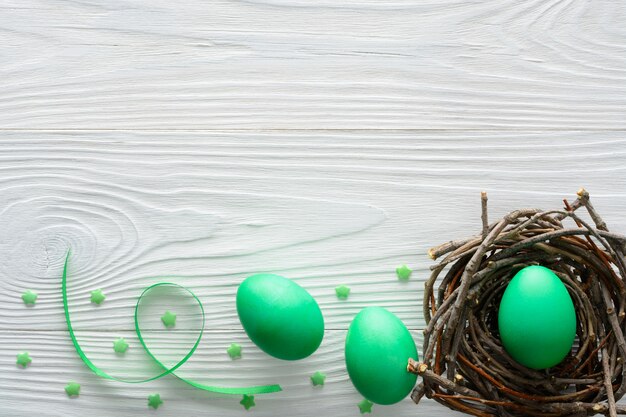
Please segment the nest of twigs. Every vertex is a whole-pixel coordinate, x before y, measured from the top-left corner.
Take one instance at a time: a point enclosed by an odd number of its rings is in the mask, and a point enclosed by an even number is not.
[[[422,362],[409,360],[408,370],[422,376],[422,381],[410,395],[417,404],[424,395],[452,409],[478,416],[574,416],[626,414],[626,407],[615,403],[626,393],[626,344],[624,338],[625,319],[626,237],[611,232],[589,201],[589,194],[583,188],[571,206],[566,200],[564,209],[546,211],[535,209],[515,210],[491,225],[487,220],[486,193],[482,194],[482,233],[467,239],[448,242],[430,250],[429,255],[434,259],[446,256],[432,268],[432,274],[425,287],[424,300],[425,329]],[[544,370],[529,369],[514,361],[505,351],[499,338],[497,317],[500,299],[508,283],[519,270],[530,265],[543,265],[557,274],[565,285],[574,303],[577,318],[576,341],[568,356],[558,365]],[[584,221],[575,212],[584,207],[594,224]]]

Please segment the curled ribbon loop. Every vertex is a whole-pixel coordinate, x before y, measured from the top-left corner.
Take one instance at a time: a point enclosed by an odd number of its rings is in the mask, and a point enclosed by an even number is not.
[[[135,306],[134,317],[135,330],[138,338],[142,346],[146,352],[164,371],[158,375],[145,379],[135,380],[131,380],[115,377],[108,374],[94,364],[85,354],[77,340],[72,325],[68,306],[67,293],[67,267],[71,252],[72,251],[68,251],[64,265],[62,280],[62,297],[65,317],[70,337],[74,347],[79,356],[87,366],[92,371],[97,375],[106,379],[127,383],[143,383],[155,380],[170,374],[176,377],[182,381],[196,388],[214,393],[239,395],[244,394],[257,394],[277,392],[282,390],[280,385],[269,385],[234,388],[218,387],[206,385],[189,380],[175,374],[174,371],[180,367],[193,355],[201,340],[204,331],[205,323],[205,314],[203,306],[198,297],[189,289],[178,284],[166,282],[158,283],[151,285],[144,290],[139,297]],[[183,290],[192,296],[197,303],[200,309],[202,317],[202,325],[197,338],[193,346],[185,356],[177,363],[173,366],[169,367],[157,359],[148,348],[143,338],[138,322],[138,314],[139,306],[143,297],[150,291],[158,287],[175,287]]]

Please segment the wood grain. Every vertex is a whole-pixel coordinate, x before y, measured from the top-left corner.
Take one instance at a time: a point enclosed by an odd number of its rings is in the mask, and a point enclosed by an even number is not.
[[[328,313],[327,327],[344,330],[362,306],[378,303],[393,309],[412,329],[422,328],[420,293],[431,263],[425,253],[430,246],[459,236],[459,224],[471,225],[463,235],[480,231],[479,190],[489,191],[493,217],[519,206],[560,207],[562,197],[570,197],[583,185],[589,189],[597,206],[619,231],[626,222],[619,213],[625,201],[624,140],[619,132],[572,132],[551,134],[551,143],[538,150],[537,144],[547,139],[545,134],[458,133],[442,134],[385,132],[322,133],[222,133],[90,132],[40,133],[7,132],[2,137],[0,186],[5,203],[0,213],[3,257],[0,274],[13,279],[2,283],[1,304],[10,308],[0,310],[0,329],[66,329],[62,316],[58,314],[60,269],[68,248],[72,248],[70,299],[78,328],[132,328],[132,302],[145,286],[167,277],[188,286],[207,302],[212,329],[240,328],[232,304],[238,283],[253,272],[270,271],[291,277],[308,289]],[[19,293],[34,286],[41,294],[38,306],[26,316],[14,313],[21,305]],[[416,269],[409,284],[398,283],[393,270],[404,262]],[[89,301],[89,291],[101,287],[109,297],[106,304],[94,310]],[[343,283],[353,288],[349,303],[337,303],[333,288]],[[497,138],[499,146],[489,145]]]
[[[295,0],[184,2],[127,0],[64,2],[52,0],[3,0],[0,7],[0,128],[169,129],[385,129],[626,129],[626,30],[622,24],[626,17],[626,3],[617,0],[519,1],[513,0],[478,2],[447,0],[426,2],[356,0],[311,2]]]
[[[167,279],[190,287],[205,304],[208,331],[198,352],[181,372],[205,382],[233,386],[278,381],[286,391],[258,397],[254,415],[357,416],[360,398],[348,380],[342,352],[346,329],[356,313],[365,306],[381,304],[406,322],[421,349],[423,283],[431,263],[425,253],[431,245],[481,231],[479,191],[487,190],[492,218],[522,206],[557,207],[584,185],[613,231],[625,231],[626,141],[626,3],[600,0],[490,1],[319,0],[111,1],[2,0],[0,8],[0,352],[0,416],[108,416],[158,414],[162,416],[245,415],[238,399],[213,396],[193,390],[170,378],[135,386],[105,381],[89,373],[72,349],[63,319],[59,279],[65,252],[72,247],[70,304],[78,336],[90,356],[107,369],[126,376],[141,376],[153,370],[133,340],[132,316],[135,299],[146,285]],[[271,271],[297,280],[320,302],[328,329],[321,349],[308,359],[289,364],[269,358],[248,341],[237,318],[233,302],[237,286],[249,273]],[[145,326],[161,355],[181,354],[199,317],[187,298],[171,297],[168,302],[179,314],[178,332],[161,332],[157,302]],[[457,415],[428,399],[417,408],[408,399],[395,406],[374,408],[373,415]],[[127,357],[115,357],[110,343],[120,335],[132,342]],[[82,396],[69,400],[61,390],[69,378],[83,383]],[[223,351],[234,340],[244,345],[244,359],[232,362]],[[415,270],[409,283],[398,283],[393,270],[404,262]],[[25,307],[18,296],[28,287],[40,293],[36,307]],[[307,378],[318,369],[329,373],[326,387],[312,388]],[[34,363],[25,371],[15,366],[15,353],[30,350]],[[157,411],[147,409],[146,396],[159,391],[166,403]],[[89,291],[101,287],[108,298],[99,308],[89,302]],[[337,300],[333,288],[342,283],[352,288],[349,300]]]
[[[208,317],[208,332],[198,352],[181,373],[208,383],[231,386],[275,382],[283,384],[284,393],[258,397],[255,415],[358,415],[359,396],[348,381],[343,358],[344,334],[353,316],[364,306],[381,305],[393,311],[408,325],[421,349],[421,295],[430,264],[425,252],[431,245],[481,231],[479,191],[487,190],[493,218],[519,206],[560,207],[562,198],[572,198],[579,186],[585,186],[612,230],[626,230],[622,207],[626,204],[624,158],[626,140],[620,132],[599,131],[535,132],[309,131],[242,132],[238,131],[67,131],[49,132],[4,130],[0,139],[0,192],[4,203],[0,211],[0,351],[0,409],[10,416],[30,415],[31,404],[41,401],[48,416],[112,415],[145,413],[147,394],[158,391],[167,400],[159,415],[199,414],[240,415],[244,412],[237,399],[217,397],[197,392],[170,378],[137,387],[100,380],[86,369],[72,349],[63,317],[60,293],[60,272],[67,248],[74,250],[70,266],[70,306],[79,339],[90,357],[111,372],[137,377],[153,370],[134,339],[132,325],[133,304],[143,287],[165,279],[189,286],[203,301]],[[235,314],[234,297],[238,283],[251,273],[269,271],[288,276],[307,288],[321,305],[328,328],[324,342],[316,354],[302,362],[287,363],[271,359],[248,341]],[[160,356],[183,354],[199,317],[186,299],[175,297],[168,300],[180,315],[177,333],[161,332],[158,317],[165,305],[157,303],[145,326]],[[454,415],[429,400],[417,407],[407,400],[392,407],[376,407],[373,414],[401,416],[424,412],[435,416]],[[110,344],[120,335],[132,342],[128,357],[115,357]],[[70,401],[61,390],[69,378],[83,383],[83,395]],[[318,369],[329,373],[328,385],[316,392],[306,378]],[[231,341],[243,344],[245,355],[241,361],[231,361],[224,352]],[[404,262],[415,270],[409,283],[398,282],[393,269]],[[15,366],[15,353],[30,350],[34,365],[25,371]],[[41,294],[35,307],[25,307],[18,296],[29,287]],[[89,303],[89,291],[101,287],[108,298],[100,307]],[[353,288],[348,300],[337,300],[333,288],[342,283]]]

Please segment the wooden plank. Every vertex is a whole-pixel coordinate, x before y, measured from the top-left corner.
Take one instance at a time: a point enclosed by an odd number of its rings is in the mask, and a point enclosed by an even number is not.
[[[156,281],[171,280],[193,288],[206,307],[208,332],[192,361],[180,372],[202,382],[231,386],[278,382],[286,389],[282,393],[257,397],[256,415],[359,415],[355,405],[361,398],[348,381],[343,355],[345,332],[354,315],[365,306],[382,304],[406,322],[421,349],[421,299],[424,280],[432,263],[425,254],[431,245],[480,231],[480,190],[488,190],[492,219],[522,206],[560,207],[562,197],[572,198],[579,187],[584,185],[612,230],[626,231],[622,208],[626,202],[625,140],[621,132],[453,131],[44,131],[4,130],[0,136],[0,254],[0,399],[0,412],[17,417],[37,412],[49,416],[96,416],[139,415],[147,410],[146,395],[160,391],[166,402],[159,415],[240,415],[245,412],[236,399],[203,394],[169,377],[146,385],[126,385],[99,379],[81,364],[67,336],[60,295],[60,272],[67,248],[72,247],[70,302],[79,340],[96,363],[119,375],[138,376],[152,370],[139,348],[132,329],[133,305],[142,288]],[[237,318],[233,301],[238,283],[249,274],[266,270],[293,278],[313,294],[324,312],[327,330],[323,345],[311,358],[291,363],[275,360],[260,352],[246,337]],[[188,345],[198,318],[190,299],[169,298],[180,317],[177,333],[156,331],[164,304],[152,305],[145,327],[162,355],[179,354]],[[458,415],[429,400],[417,407],[408,399],[392,407],[375,406],[374,415],[408,416],[420,413],[436,416]],[[121,335],[132,343],[127,357],[115,357],[110,343]],[[328,372],[328,384],[319,391],[310,386],[308,376],[319,369]],[[70,379],[84,384],[79,399],[67,399],[62,388]],[[232,362],[224,353],[231,341],[244,345],[244,359]],[[26,350],[32,353],[33,363],[26,371],[15,366],[15,353]],[[406,262],[415,272],[408,283],[399,283],[394,268]],[[19,297],[29,287],[41,294],[35,307],[24,307]],[[89,303],[89,291],[101,287],[108,297],[100,307]],[[337,300],[333,288],[342,283],[353,288],[348,300]]]
[[[60,272],[68,247],[73,249],[69,284],[70,303],[78,330],[131,329],[134,303],[143,288],[157,281],[172,280],[188,286],[204,301],[211,329],[241,329],[233,304],[238,283],[253,272],[270,271],[295,279],[315,296],[324,311],[329,329],[346,329],[353,316],[366,305],[381,305],[394,311],[412,329],[423,328],[421,292],[432,262],[426,255],[428,247],[480,231],[479,190],[489,191],[492,219],[523,206],[557,208],[582,185],[590,190],[594,203],[614,231],[626,230],[622,209],[626,202],[624,158],[626,141],[619,132],[508,133],[496,132],[455,133],[395,132],[16,132],[3,132],[0,148],[0,189],[5,203],[0,213],[0,251],[3,255],[0,265],[0,330],[66,329],[60,309]],[[26,314],[19,295],[29,287],[41,294],[37,305]],[[397,282],[395,267],[405,263],[416,270],[408,283]],[[101,287],[108,298],[100,307],[90,304],[89,292]],[[353,288],[348,301],[337,300],[333,289],[343,283]]]
[[[29,0],[4,0],[0,7],[0,128],[171,129],[352,129],[356,128],[437,129],[626,129],[626,70],[624,58],[624,2],[614,1],[515,1],[483,2],[438,0],[425,3],[382,1],[305,2],[300,0],[232,1],[186,1],[183,8],[179,3],[163,1],[114,0],[104,3]]]

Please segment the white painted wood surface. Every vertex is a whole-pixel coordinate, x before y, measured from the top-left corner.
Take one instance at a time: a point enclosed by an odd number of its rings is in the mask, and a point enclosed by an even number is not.
[[[0,416],[220,415],[245,416],[238,399],[199,392],[170,377],[136,386],[97,379],[73,352],[63,319],[59,280],[65,250],[73,248],[70,301],[78,336],[92,359],[115,375],[138,376],[152,371],[131,330],[134,301],[144,287],[165,277],[192,288],[205,304],[209,328],[197,353],[179,374],[207,383],[230,386],[280,382],[284,392],[257,396],[252,415],[357,416],[360,398],[349,382],[343,360],[343,340],[352,317],[364,306],[381,305],[393,311],[407,324],[421,348],[421,300],[423,284],[431,262],[424,253],[432,245],[479,230],[479,190],[488,190],[492,218],[522,206],[557,207],[584,185],[612,230],[626,232],[626,134],[626,8],[621,1],[443,1],[321,1],[281,0],[245,1],[66,1],[0,0],[0,373]],[[233,304],[237,286],[248,274],[268,270],[294,279],[314,295],[324,311],[327,329],[322,347],[311,357],[291,364],[267,357],[244,336]],[[184,351],[198,317],[181,305],[178,332],[150,331],[162,355]],[[429,400],[416,407],[409,399],[393,406],[374,406],[373,416],[458,415]],[[398,283],[393,269],[404,262],[415,269],[409,283]],[[36,307],[26,308],[18,297],[28,287],[40,293]],[[122,359],[112,352],[112,341],[122,335],[132,346]],[[70,379],[82,383],[81,397],[68,400],[62,388]],[[224,351],[232,341],[244,345],[244,358],[232,362]],[[324,388],[313,388],[307,378],[318,369],[329,374]],[[89,304],[89,291],[101,287],[108,298],[99,308]],[[34,363],[25,370],[15,366],[15,354],[29,350]],[[156,411],[147,408],[146,396],[159,391],[166,403]],[[353,288],[349,300],[337,300],[333,288],[342,283]]]

